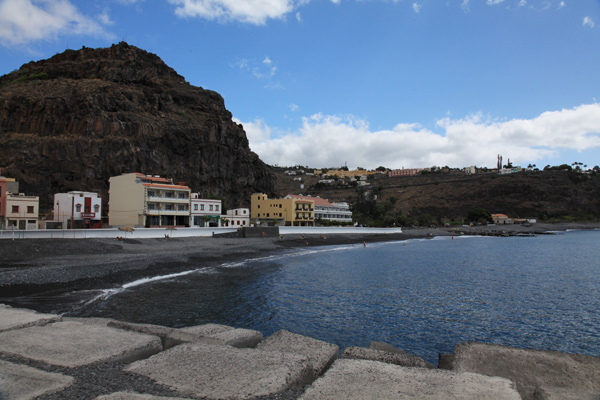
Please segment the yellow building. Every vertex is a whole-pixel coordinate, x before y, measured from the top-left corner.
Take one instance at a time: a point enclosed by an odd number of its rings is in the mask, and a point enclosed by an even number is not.
[[[260,193],[251,195],[251,207],[250,218],[254,221],[265,221],[272,224],[279,224],[283,223],[287,226],[314,226],[314,200],[290,198],[276,199],[270,199],[264,194]]]
[[[139,173],[130,173],[119,176],[109,178],[109,225],[116,226],[165,227],[176,226],[187,227],[190,223],[190,188],[182,184],[174,184],[172,180],[154,176],[150,176]]]

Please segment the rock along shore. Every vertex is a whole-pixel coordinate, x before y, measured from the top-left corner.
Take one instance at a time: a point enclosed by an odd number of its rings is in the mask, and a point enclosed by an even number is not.
[[[369,348],[349,347],[340,354],[338,346],[283,330],[265,339],[260,332],[214,324],[177,329],[154,325],[134,324],[106,319],[68,318],[0,305],[0,397],[7,400],[24,399],[52,400],[59,399],[140,400],[193,399],[331,400],[354,399],[493,399],[497,400],[538,399],[562,399],[597,400],[600,395],[600,357],[524,349],[474,342],[456,345],[454,354],[441,355],[439,368],[385,343],[371,342]]]

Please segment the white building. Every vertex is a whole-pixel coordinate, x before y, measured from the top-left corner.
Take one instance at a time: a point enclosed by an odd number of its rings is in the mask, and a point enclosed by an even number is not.
[[[61,223],[63,228],[72,229],[98,229],[102,228],[102,200],[98,193],[78,191],[72,191],[67,193],[59,193],[54,195],[53,216],[53,221]]]
[[[227,221],[224,226],[239,227],[249,226],[250,222],[250,208],[238,208],[236,209],[227,210],[226,217],[225,217]]]
[[[198,193],[192,193],[191,196],[190,212],[191,218],[191,226],[196,227],[220,227],[221,223],[222,201],[215,199],[204,199],[200,198]]]
[[[294,195],[289,195],[284,198],[307,200],[314,200],[314,218],[316,222],[320,219],[341,222],[352,222],[352,214],[347,203],[343,202],[336,203],[332,203],[325,199],[317,197]]]

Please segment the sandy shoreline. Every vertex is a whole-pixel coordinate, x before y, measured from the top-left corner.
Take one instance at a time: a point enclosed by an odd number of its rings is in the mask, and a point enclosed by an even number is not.
[[[455,235],[517,235],[542,234],[551,231],[565,231],[571,229],[600,229],[600,223],[572,224],[544,224],[441,228],[404,228],[402,234],[341,234],[324,236],[318,235],[288,235],[284,239],[262,238],[225,238],[221,237],[125,240],[119,241],[108,239],[52,239],[0,240],[0,303],[3,299],[47,292],[62,292],[74,290],[107,288],[146,277],[176,273],[195,267],[210,266],[264,256],[300,247],[350,244],[392,241]]]

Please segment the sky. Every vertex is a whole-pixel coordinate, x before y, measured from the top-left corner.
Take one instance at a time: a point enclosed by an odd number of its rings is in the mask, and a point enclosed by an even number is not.
[[[557,165],[581,162],[590,168],[600,164],[600,0],[93,0],[0,0],[0,75],[6,74],[33,60],[46,59],[67,49],[107,46],[123,41],[155,54],[193,85],[221,93],[236,122],[243,124],[252,149],[267,164],[283,166],[387,168],[464,167],[496,167],[498,153],[515,165]]]

